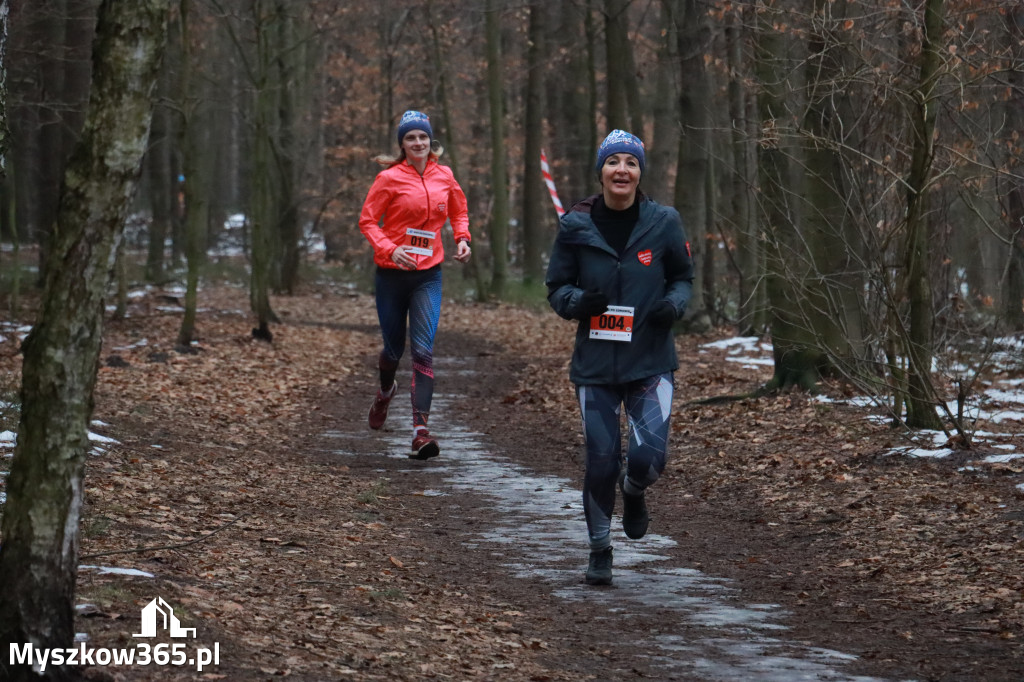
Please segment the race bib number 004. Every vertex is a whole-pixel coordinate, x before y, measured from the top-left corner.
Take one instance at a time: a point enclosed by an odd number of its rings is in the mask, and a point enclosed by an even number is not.
[[[634,317],[634,308],[625,306],[609,306],[605,312],[600,315],[591,318],[590,325],[589,338],[594,339],[624,342],[630,342],[632,337],[632,329]]]
[[[433,255],[433,241],[435,237],[435,232],[409,228],[405,231],[408,239],[408,247],[404,250],[408,253],[429,257]]]

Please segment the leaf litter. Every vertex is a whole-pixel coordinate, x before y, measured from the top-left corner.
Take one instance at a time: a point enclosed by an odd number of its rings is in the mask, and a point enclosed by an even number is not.
[[[419,537],[412,506],[430,498],[387,494],[390,482],[307,451],[330,425],[354,420],[338,408],[364,410],[379,345],[372,297],[316,287],[294,297],[273,299],[282,320],[272,345],[251,340],[244,290],[213,287],[200,293],[199,340],[190,354],[175,353],[173,345],[179,319],[172,313],[154,312],[140,297],[125,320],[107,322],[95,413],[112,442],[88,461],[80,554],[189,544],[176,549],[108,556],[109,565],[149,572],[152,579],[88,571],[79,572],[79,603],[95,604],[96,612],[79,614],[78,627],[94,646],[134,646],[140,608],[158,594],[175,606],[186,627],[197,627],[198,645],[220,642],[226,652],[220,667],[203,673],[177,668],[91,669],[94,679],[601,679],[604,651],[586,651],[573,614],[541,609],[527,587],[488,594],[471,578],[473,565],[445,581],[428,569],[431,555],[452,539]],[[678,336],[680,366],[669,464],[662,481],[650,492],[657,530],[679,540],[678,559],[686,566],[733,578],[753,595],[785,605],[820,644],[853,648],[871,674],[918,675],[923,679],[1020,679],[1024,600],[1021,469],[1011,462],[985,463],[985,446],[958,459],[921,459],[890,454],[901,439],[888,426],[865,418],[866,409],[794,392],[700,406],[691,400],[750,391],[770,376],[770,366],[728,361],[728,335]],[[475,339],[501,379],[467,390],[465,417],[499,447],[513,453],[525,437],[536,443],[527,465],[578,479],[582,467],[578,410],[567,374],[573,326],[551,314],[506,305],[445,302],[441,333],[460,340]],[[4,366],[16,376],[20,357],[8,352]],[[447,343],[446,353],[458,352],[475,344]]]

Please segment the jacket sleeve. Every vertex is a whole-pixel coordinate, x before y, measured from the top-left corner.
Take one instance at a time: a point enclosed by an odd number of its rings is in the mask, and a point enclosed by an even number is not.
[[[471,236],[469,230],[468,207],[465,195],[461,187],[456,180],[452,177],[452,186],[449,192],[449,217],[456,242],[463,239],[467,241],[471,241]]]
[[[377,175],[367,195],[360,214],[359,225],[361,231],[371,245],[376,255],[385,259],[389,259],[398,245],[388,238],[380,227],[380,223],[392,199],[392,194],[389,190],[382,173]]]
[[[667,222],[668,240],[665,267],[666,289],[665,299],[669,301],[676,309],[677,319],[682,317],[685,312],[691,296],[694,276],[694,266],[689,246],[679,213],[674,209],[670,209],[670,216]]]
[[[562,243],[560,231],[552,248],[545,280],[548,293],[547,297],[550,305],[558,315],[568,320],[578,319],[578,304],[583,291],[578,285],[579,277],[579,265],[575,253]]]

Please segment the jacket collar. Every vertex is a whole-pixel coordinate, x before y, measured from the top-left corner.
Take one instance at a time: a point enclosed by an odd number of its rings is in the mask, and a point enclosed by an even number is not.
[[[590,215],[591,210],[599,195],[595,194],[574,204],[571,210],[563,218],[563,224],[567,229],[564,233],[565,244],[594,246],[612,254],[617,255],[600,234]],[[628,249],[661,222],[664,214],[658,210],[659,205],[644,194],[638,193],[637,200],[641,202],[638,220],[625,248]]]
[[[407,158],[400,163],[395,165],[398,167],[404,172],[418,176],[420,175],[416,168],[411,164]],[[423,176],[425,177],[433,168],[437,166],[437,161],[432,157],[428,157],[426,165],[424,169]]]

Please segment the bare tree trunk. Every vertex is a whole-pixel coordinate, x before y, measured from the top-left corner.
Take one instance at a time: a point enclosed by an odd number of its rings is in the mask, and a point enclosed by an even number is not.
[[[1020,66],[1024,61],[1024,7],[1019,5],[1007,10],[1006,20],[1010,56],[1017,66],[1006,69],[1006,76],[1011,90],[1006,106],[1005,144],[1010,151],[1006,187],[1008,258],[1003,311],[1008,328],[1015,331],[1024,330],[1024,183],[1019,179],[1024,172],[1024,146],[1018,138],[1024,124],[1024,74]]]
[[[380,125],[376,127],[382,131],[380,144],[386,144],[390,139],[390,132],[393,128],[395,79],[394,72],[395,52],[400,48],[404,31],[407,25],[411,10],[407,8],[398,13],[392,20],[393,13],[385,13],[382,19],[383,23],[380,28],[385,49],[384,60],[382,66],[384,85],[381,89],[381,99],[379,105],[379,111]]]
[[[291,295],[298,285],[301,254],[300,196],[298,192],[300,163],[298,157],[301,137],[299,129],[300,115],[298,110],[300,98],[307,92],[307,76],[302,66],[305,42],[299,36],[303,22],[294,14],[303,11],[304,4],[275,0],[276,50],[274,56],[276,81],[278,94],[278,126],[276,154],[280,193],[279,220],[277,235],[280,248],[277,256],[279,260],[277,290]]]
[[[8,98],[7,75],[7,44],[8,34],[9,0],[0,0],[0,181],[6,182],[8,178],[8,158],[10,151],[10,135],[7,105]],[[13,236],[17,242],[17,229],[11,224]]]
[[[22,407],[17,444],[8,483],[0,557],[0,641],[31,643],[38,648],[69,647],[74,639],[73,613],[84,464],[88,447],[87,426],[93,410],[93,394],[102,339],[104,300],[113,253],[122,229],[146,145],[152,108],[152,93],[166,36],[167,0],[105,1],[100,7],[94,63],[94,83],[88,115],[80,143],[68,167],[58,209],[52,256],[63,267],[48,270],[39,318],[24,344]],[[6,670],[6,680],[68,679],[73,673],[67,668],[48,668],[45,678],[24,666]]]
[[[553,58],[564,60],[565,78],[549,78],[547,114],[551,123],[551,129],[557,133],[546,147],[552,170],[563,205],[567,208],[574,202],[591,193],[594,185],[593,165],[597,144],[596,116],[598,108],[598,98],[595,65],[595,36],[593,3],[605,0],[562,0],[559,4],[560,12],[558,24],[553,24],[548,39],[549,53]]]
[[[936,430],[942,427],[936,411],[935,389],[931,377],[931,364],[933,353],[932,329],[934,321],[931,286],[929,275],[929,236],[927,211],[934,152],[934,139],[938,94],[936,90],[941,73],[942,60],[941,51],[945,0],[925,0],[919,84],[912,96],[911,124],[914,135],[910,173],[907,178],[906,247],[905,255],[906,261],[907,290],[910,306],[907,355],[909,360],[907,405],[909,426]]]
[[[656,92],[653,105],[653,136],[647,152],[645,191],[657,201],[667,203],[673,195],[673,173],[675,162],[674,150],[678,152],[679,120],[678,106],[680,102],[677,87],[678,29],[677,22],[680,18],[676,0],[661,0],[661,23],[664,28],[664,36],[658,47],[658,60],[655,68]]]
[[[180,14],[179,18],[181,53],[180,75],[182,148],[183,153],[185,220],[185,255],[187,267],[183,317],[178,333],[176,345],[179,350],[189,350],[195,335],[198,281],[204,253],[204,236],[208,220],[206,165],[202,162],[206,146],[203,139],[204,132],[199,112],[204,105],[197,93],[201,89],[194,81],[195,64],[190,46],[191,40],[189,33],[189,11],[193,0],[179,0]]]
[[[688,230],[694,252],[693,257],[709,277],[712,271],[713,252],[707,248],[708,200],[710,140],[708,132],[708,104],[710,100],[704,57],[710,35],[706,20],[706,8],[702,0],[683,0],[683,15],[679,36],[679,48],[681,75],[679,114],[681,125],[677,174],[674,201]],[[700,328],[709,325],[708,312],[713,308],[712,293],[706,289],[706,280],[702,277],[694,282],[692,311],[688,311],[688,318],[701,318],[696,322]]]
[[[523,271],[524,283],[538,282],[543,280],[542,252],[549,246],[550,238],[554,231],[551,219],[552,212],[547,209],[547,195],[540,167],[544,113],[544,66],[547,61],[544,36],[546,4],[543,0],[534,0],[529,9],[528,49],[524,155],[523,220],[522,234],[523,244]]]
[[[614,129],[625,129],[629,127],[628,102],[626,83],[632,77],[628,69],[630,49],[628,35],[628,28],[626,12],[631,0],[605,0],[605,23],[607,108],[606,113],[607,120],[606,133]],[[634,135],[643,136],[643,130],[634,130]]]
[[[166,106],[158,104],[153,109],[151,140],[145,161],[151,211],[151,220],[148,232],[148,246],[145,273],[148,282],[163,283],[165,275],[165,252],[166,240],[172,224],[172,203],[175,193],[171,169],[171,146],[169,118],[170,113]]]
[[[13,214],[14,200],[10,185],[10,176],[8,170],[11,137],[8,122],[7,53],[9,5],[8,0],[0,0],[0,182],[3,186],[4,197],[0,204],[0,212],[7,210],[0,218],[7,228],[14,245],[11,290],[9,295],[12,315],[16,315],[19,302],[20,271],[18,230]]]
[[[758,154],[758,175],[763,226],[766,237],[766,291],[769,303],[774,362],[774,375],[767,388],[801,387],[810,390],[817,384],[820,368],[827,356],[817,347],[814,330],[808,325],[801,309],[802,284],[806,265],[806,255],[799,236],[799,213],[791,200],[802,193],[791,163],[791,150],[779,131],[787,121],[787,95],[792,92],[784,78],[793,72],[787,68],[785,37],[773,26],[772,16],[761,16],[755,64],[761,89],[758,98],[761,133]]]
[[[501,4],[496,0],[487,0],[486,23],[487,76],[491,127],[491,181],[494,205],[490,227],[492,258],[492,270],[491,293],[499,298],[503,295],[507,279],[508,261],[508,235],[509,217],[505,138],[503,77],[502,72],[500,9]]]
[[[731,123],[732,166],[731,183],[728,191],[731,200],[730,215],[737,238],[736,256],[734,260],[739,280],[739,313],[738,326],[740,335],[760,335],[764,328],[763,281],[764,267],[763,251],[756,214],[752,209],[752,193],[756,180],[756,165],[751,117],[747,115],[751,109],[750,102],[753,98],[749,93],[742,77],[744,61],[742,50],[745,40],[742,17],[734,13],[727,16],[726,39],[730,77],[728,85],[729,115]]]
[[[845,2],[815,1],[815,29],[811,34],[806,68],[809,97],[803,121],[806,136],[801,155],[805,167],[804,194],[808,205],[801,224],[806,250],[807,273],[799,273],[807,285],[801,286],[804,317],[817,337],[816,347],[828,352],[830,363],[853,355],[853,347],[860,339],[858,303],[864,290],[849,273],[856,272],[862,250],[848,239],[849,218],[840,152],[842,120],[852,120],[852,115],[843,116],[845,99],[840,80],[844,71],[842,62],[846,49],[839,29],[845,18]]]
[[[256,98],[254,116],[256,121],[253,140],[252,201],[252,223],[250,304],[257,321],[257,327],[253,328],[252,335],[260,340],[271,341],[270,323],[279,321],[271,306],[269,294],[271,283],[271,270],[273,259],[273,232],[276,221],[276,189],[273,182],[271,124],[275,114],[275,100],[271,85],[270,63],[271,38],[266,19],[263,0],[258,0],[254,6],[256,38],[255,94]]]

